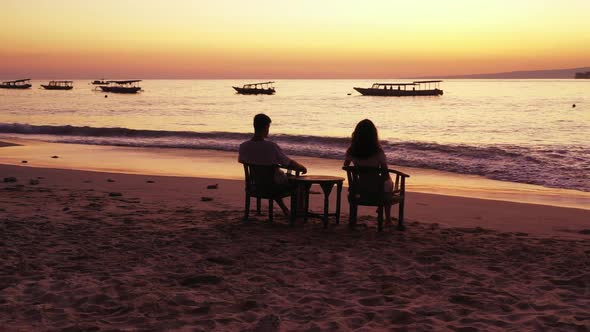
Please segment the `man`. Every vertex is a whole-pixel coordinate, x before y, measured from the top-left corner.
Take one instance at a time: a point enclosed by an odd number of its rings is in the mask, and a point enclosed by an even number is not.
[[[266,114],[257,114],[254,118],[253,124],[254,126],[254,136],[249,140],[241,144],[239,148],[239,162],[243,163],[263,165],[280,165],[301,172],[305,174],[307,171],[306,167],[294,160],[286,156],[280,147],[275,143],[265,139],[268,137],[271,120]],[[286,183],[287,179],[284,173],[279,170],[275,177],[275,182],[280,183]]]
[[[241,144],[239,148],[239,156],[238,161],[242,163],[262,165],[280,165],[305,174],[307,171],[306,167],[285,155],[281,148],[275,143],[265,139],[268,137],[271,120],[266,114],[257,114],[254,118],[253,124],[254,126],[254,134],[251,139]],[[274,179],[274,182],[278,184],[287,184],[288,180],[284,172],[277,168]],[[277,201],[283,212],[287,214],[288,210],[282,201]]]

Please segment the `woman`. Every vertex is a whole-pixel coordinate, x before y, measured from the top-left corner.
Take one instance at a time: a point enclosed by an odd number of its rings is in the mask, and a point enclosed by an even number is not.
[[[380,167],[386,169],[388,168],[385,154],[379,142],[377,129],[371,120],[365,119],[357,124],[353,133],[350,146],[347,150],[345,159],[344,166],[349,166],[352,162],[355,166],[368,167]],[[388,178],[384,183],[384,191],[388,198],[393,191],[393,183],[388,173]],[[387,223],[391,223],[391,211],[392,201],[387,199],[384,208]]]

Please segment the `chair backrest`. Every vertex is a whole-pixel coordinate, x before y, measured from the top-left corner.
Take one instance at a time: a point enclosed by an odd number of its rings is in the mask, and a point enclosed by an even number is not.
[[[389,177],[388,168],[372,167],[347,166],[343,168],[347,173],[349,188],[349,201],[353,199],[355,203],[363,205],[379,205],[383,204],[385,200],[384,183]]]
[[[245,190],[254,195],[271,195],[276,190],[275,175],[279,165],[259,165],[243,163],[245,178]]]

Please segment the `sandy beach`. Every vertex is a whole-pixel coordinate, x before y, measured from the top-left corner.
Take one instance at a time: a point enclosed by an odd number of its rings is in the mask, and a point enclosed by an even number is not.
[[[277,220],[271,225],[264,214],[243,222],[243,184],[235,154],[187,152],[184,157],[165,150],[158,152],[158,160],[141,149],[86,147],[85,152],[72,145],[8,141],[24,145],[4,144],[0,151],[0,277],[0,322],[7,331],[55,330],[306,331],[441,330],[457,331],[590,330],[590,213],[587,193],[522,185],[513,186],[496,181],[421,171],[412,172],[406,208],[407,230],[401,233],[392,226],[380,234],[376,233],[374,208],[360,210],[360,226],[354,231],[347,229],[348,206],[343,198],[342,223],[323,229],[318,219],[291,228],[277,208]],[[335,166],[337,161],[316,162],[310,172],[343,175]],[[312,196],[311,209],[319,209],[322,202]],[[451,188],[455,195],[439,195]]]

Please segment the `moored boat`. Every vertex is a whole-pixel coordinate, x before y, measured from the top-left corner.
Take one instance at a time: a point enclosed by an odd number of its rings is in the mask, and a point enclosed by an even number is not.
[[[409,83],[375,83],[369,88],[364,88],[354,87],[354,89],[363,95],[376,96],[435,96],[443,95],[443,90],[439,89],[440,80],[433,80],[431,81],[416,81]]]
[[[0,88],[7,89],[26,89],[31,88],[30,79],[18,79],[20,80],[6,81],[5,81],[0,84]]]
[[[238,87],[232,86],[237,92],[239,94],[265,94],[270,95],[275,94],[276,90],[272,85],[275,82],[269,81],[270,82],[265,82],[246,84],[242,87]]]
[[[45,85],[41,85],[42,87],[48,90],[69,90],[73,89],[73,81],[58,81],[54,80],[49,82],[49,83]]]
[[[117,81],[107,81],[105,85],[99,85],[100,89],[105,92],[118,93],[136,93],[143,90],[137,84],[142,80],[119,80]]]

